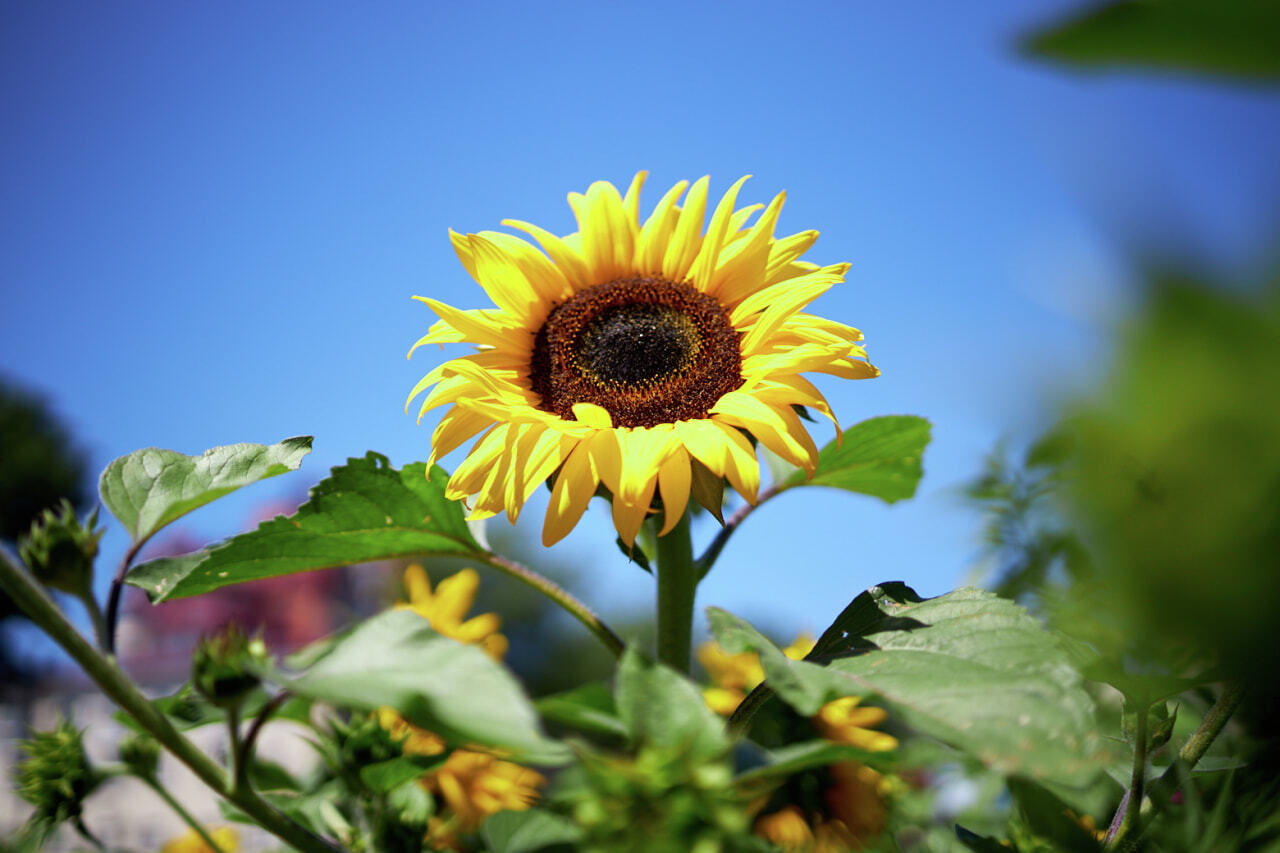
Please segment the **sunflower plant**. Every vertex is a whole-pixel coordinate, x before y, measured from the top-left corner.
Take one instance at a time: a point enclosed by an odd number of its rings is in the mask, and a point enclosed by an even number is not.
[[[1212,682],[1107,677],[1104,648],[1050,629],[1017,602],[971,587],[926,600],[898,580],[832,593],[848,603],[819,635],[781,646],[744,618],[712,606],[693,672],[694,593],[739,528],[785,491],[819,486],[894,503],[914,495],[931,426],[919,416],[876,417],[843,429],[812,374],[851,380],[877,378],[858,329],[808,310],[850,267],[805,260],[819,233],[778,234],[784,194],[764,204],[740,204],[745,177],[713,200],[708,178],[674,184],[642,218],[643,171],[622,192],[604,180],[568,197],[579,230],[559,236],[523,220],[505,220],[508,230],[449,235],[462,267],[491,303],[464,309],[421,295],[436,318],[414,345],[470,346],[434,365],[408,393],[420,421],[440,409],[423,462],[397,468],[375,451],[334,468],[293,514],[183,556],[137,561],[141,548],[163,527],[230,491],[300,468],[312,439],[216,447],[196,457],[151,447],[113,461],[100,476],[101,501],[132,538],[101,606],[91,593],[98,532],[52,540],[48,519],[34,526],[17,559],[0,558],[2,588],[117,704],[132,733],[116,766],[90,762],[69,724],[33,738],[17,776],[36,811],[14,846],[35,850],[64,821],[94,841],[80,805],[121,775],[137,777],[191,828],[164,849],[238,850],[240,835],[199,821],[167,791],[158,757],[163,750],[191,769],[220,803],[223,820],[254,826],[304,851],[835,851],[857,849],[1094,849],[1131,844],[1169,803],[1169,780],[1190,772],[1240,702],[1229,687],[1212,706],[1170,710],[1168,696]],[[155,604],[288,573],[388,561],[404,566],[398,602],[330,637],[283,657],[250,631],[231,626],[198,645],[190,683],[168,697],[147,697],[116,664],[115,636],[123,587],[141,588]],[[652,570],[652,643],[626,642],[572,591],[483,540],[476,525],[501,513],[512,523],[540,490],[547,491],[542,546],[561,541],[593,507],[609,513],[621,553],[615,571]],[[502,577],[519,582],[521,593],[575,617],[581,641],[597,644],[614,660],[611,674],[535,700],[507,659],[513,647],[499,612],[474,612],[481,587]],[[283,721],[305,728],[318,758],[312,773],[297,775],[262,759],[255,748],[263,728]],[[38,557],[56,546],[96,627],[92,643],[74,626],[50,591],[69,588]],[[187,733],[204,724],[225,727],[225,756],[203,753]],[[1106,680],[1127,694],[1124,721],[1108,719]],[[811,431],[814,413],[833,423],[835,436],[820,448]],[[94,531],[93,520],[58,519],[67,530]],[[458,453],[452,474],[438,463]]]

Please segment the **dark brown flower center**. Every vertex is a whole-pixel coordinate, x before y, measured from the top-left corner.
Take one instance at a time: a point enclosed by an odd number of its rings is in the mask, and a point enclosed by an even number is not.
[[[704,417],[722,395],[742,385],[739,333],[731,326],[728,314],[718,301],[688,284],[638,276],[591,286],[553,307],[536,337],[529,376],[532,390],[540,396],[540,408],[572,421],[572,405],[584,402],[598,405],[609,411],[615,427],[646,427]]]

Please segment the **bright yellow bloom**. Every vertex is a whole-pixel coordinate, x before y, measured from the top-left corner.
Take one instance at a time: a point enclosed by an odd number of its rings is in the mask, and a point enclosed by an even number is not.
[[[884,796],[890,785],[879,772],[856,761],[843,761],[827,766],[828,785],[824,788],[822,810],[808,815],[794,803],[758,818],[753,830],[789,853],[832,853],[860,849],[862,840],[873,838],[884,829],[886,811]],[[713,686],[704,689],[704,700],[711,709],[725,716],[731,715],[749,691],[765,679],[763,669],[756,653],[729,654],[712,641],[698,649],[698,658],[710,677]],[[860,706],[860,697],[852,696],[827,702],[812,720],[822,737],[833,742],[852,745],[871,753],[896,749],[898,742],[893,736],[871,729],[885,720],[888,714],[883,708]],[[816,644],[813,638],[803,634],[782,651],[792,660],[802,660]]]
[[[432,820],[429,835],[434,844],[452,848],[459,836],[477,830],[486,817],[499,811],[527,809],[538,796],[538,790],[547,780],[538,772],[484,753],[458,748],[449,754],[444,763],[423,775],[421,784],[442,800],[440,816]],[[479,645],[495,659],[502,659],[508,647],[507,640],[499,631],[500,618],[492,612],[466,619],[474,602],[479,580],[477,572],[467,568],[439,582],[433,591],[424,568],[413,564],[404,571],[404,584],[410,601],[397,603],[395,607],[410,609],[427,619],[436,631],[464,643]],[[402,749],[409,754],[440,755],[447,747],[443,738],[409,723],[390,707],[378,711],[380,725],[402,739]]]
[[[748,436],[812,475],[818,450],[793,407],[808,406],[836,421],[823,395],[801,373],[820,372],[857,380],[879,374],[866,360],[859,330],[801,311],[845,276],[848,263],[822,267],[799,260],[819,236],[815,230],[775,239],[774,230],[786,195],[779,193],[770,204],[734,209],[743,177],[719,201],[704,232],[708,178],[697,180],[679,205],[688,183],[683,180],[665,194],[643,225],[639,217],[639,193],[647,173],[640,172],[624,195],[603,180],[568,196],[580,230],[563,238],[515,219],[502,223],[529,234],[543,249],[510,234],[490,231],[450,237],[462,264],[498,307],[464,310],[417,296],[441,317],[415,345],[472,342],[480,351],[448,361],[428,373],[412,390],[408,401],[427,391],[418,415],[451,404],[432,436],[431,463],[483,432],[449,481],[447,495],[455,500],[474,495],[473,520],[503,512],[513,523],[533,488],[557,472],[543,531],[544,545],[559,541],[574,527],[601,483],[612,495],[614,524],[623,541],[631,544],[658,493],[664,506],[666,535],[708,478],[723,478],[749,502],[755,503],[760,479],[759,462]]]
[[[215,853],[214,849],[193,829],[188,829],[186,833],[165,843],[161,849],[161,853]],[[223,853],[236,853],[240,850],[238,833],[230,825],[209,831],[209,836]]]
[[[479,644],[493,659],[501,660],[509,646],[506,637],[497,632],[501,625],[500,617],[493,613],[486,613],[467,619],[466,615],[473,605],[479,583],[479,575],[472,569],[465,569],[443,580],[432,590],[429,578],[422,566],[414,564],[405,569],[403,578],[409,602],[396,602],[396,609],[410,609],[427,619],[433,629],[439,633],[467,644]]]

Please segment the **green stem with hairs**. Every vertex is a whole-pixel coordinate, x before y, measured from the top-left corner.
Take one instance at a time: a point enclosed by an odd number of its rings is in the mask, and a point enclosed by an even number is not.
[[[586,605],[559,586],[526,566],[492,552],[485,552],[478,560],[530,586],[553,601],[583,624],[610,652],[615,658],[620,657],[625,645],[618,635]]]
[[[108,658],[92,646],[66,618],[56,604],[36,581],[0,549],[0,586],[30,619],[65,650],[106,695],[189,768],[218,795],[234,804],[266,830],[303,853],[335,853],[341,849],[286,817],[251,790],[233,788],[224,770],[178,731],[116,664],[113,656]]]
[[[657,537],[657,659],[686,675],[690,672],[694,603],[699,574],[693,557],[689,514],[687,510],[680,520],[667,535]]]

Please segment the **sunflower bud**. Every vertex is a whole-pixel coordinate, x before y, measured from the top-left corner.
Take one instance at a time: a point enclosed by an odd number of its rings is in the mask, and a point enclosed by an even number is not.
[[[38,817],[57,823],[77,818],[81,815],[83,802],[99,783],[100,777],[90,764],[83,746],[82,733],[67,720],[59,719],[51,732],[36,732],[19,746],[26,757],[20,761],[14,775],[19,795],[34,806]]]
[[[118,749],[119,757],[133,775],[143,779],[154,779],[157,771],[161,750],[160,746],[154,738],[145,734],[133,734],[122,740]]]
[[[268,667],[269,660],[265,643],[260,635],[249,636],[237,626],[231,625],[219,633],[202,639],[193,655],[193,683],[197,691],[214,704],[225,708],[237,706],[248,693],[260,684],[262,672]]]
[[[83,527],[69,502],[63,499],[58,512],[47,508],[32,525],[30,532],[19,541],[19,553],[22,560],[42,584],[79,597],[90,596],[94,561],[98,552],[98,544],[105,528],[94,530],[98,512],[96,508]]]

